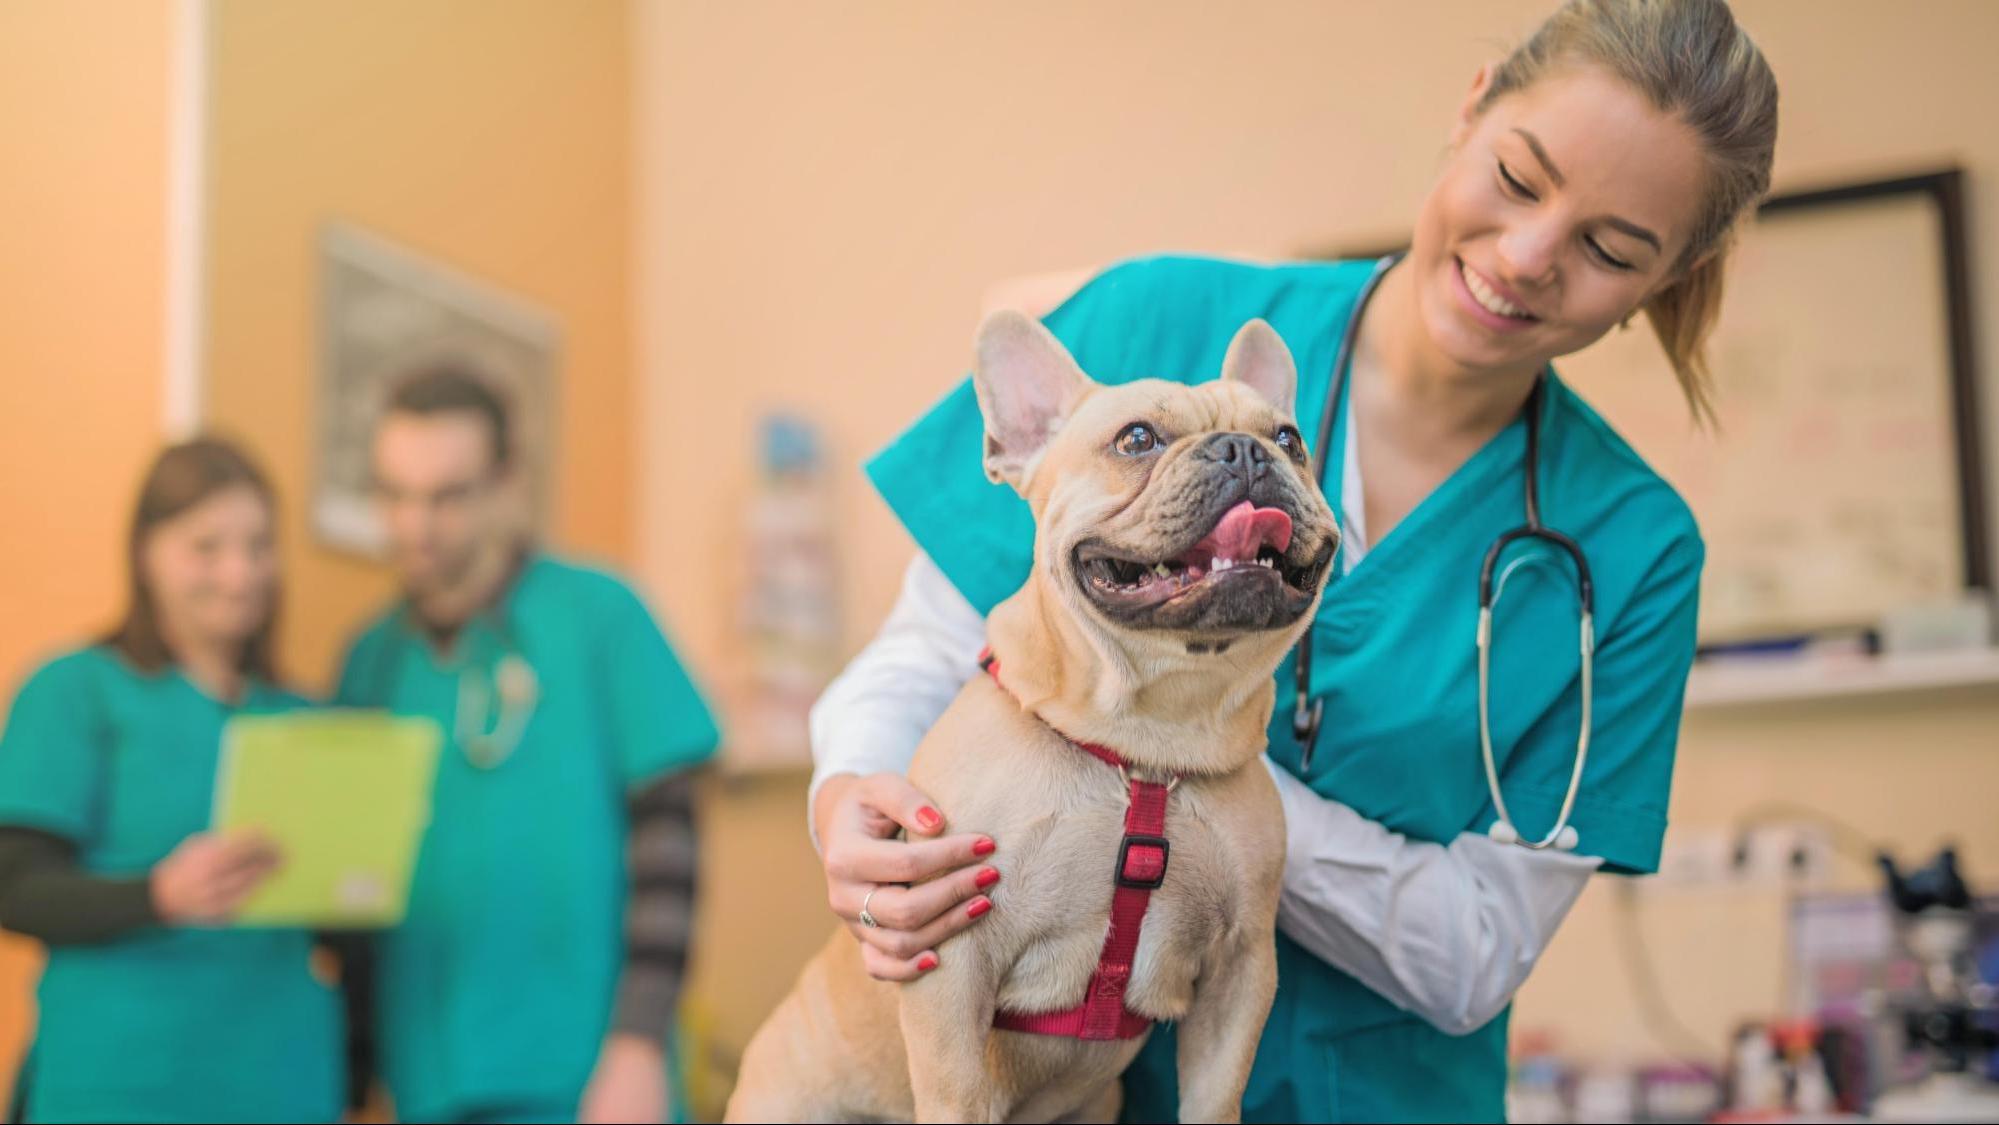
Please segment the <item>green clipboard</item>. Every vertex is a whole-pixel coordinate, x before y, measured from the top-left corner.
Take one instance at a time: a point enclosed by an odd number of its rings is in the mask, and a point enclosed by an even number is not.
[[[245,900],[231,924],[244,927],[301,927],[363,928],[395,925],[403,918],[418,847],[429,822],[442,731],[430,720],[362,710],[317,710],[232,718],[225,725],[213,812],[214,830],[255,829],[270,837],[282,854],[281,868]]]

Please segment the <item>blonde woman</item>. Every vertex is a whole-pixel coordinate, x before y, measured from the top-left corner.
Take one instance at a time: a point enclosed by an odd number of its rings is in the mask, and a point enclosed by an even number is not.
[[[1044,320],[1095,379],[1212,377],[1233,334],[1251,316],[1272,322],[1298,359],[1300,426],[1327,434],[1310,452],[1346,527],[1342,559],[1309,635],[1309,678],[1301,694],[1282,668],[1268,758],[1286,809],[1289,851],[1279,922],[1280,984],[1243,1104],[1244,1120],[1503,1120],[1508,1004],[1593,872],[1649,872],[1659,861],[1685,677],[1692,658],[1703,541],[1684,503],[1550,368],[1634,315],[1650,320],[1695,417],[1710,409],[1702,343],[1716,317],[1731,227],[1767,190],[1776,132],[1777,88],[1769,67],[1721,0],[1570,0],[1513,54],[1475,74],[1405,255],[1383,261],[1264,267],[1188,258],[1138,260],[1101,273]],[[874,482],[921,547],[890,620],[816,707],[813,817],[835,911],[852,927],[874,976],[908,981],[952,956],[949,936],[1007,903],[995,870],[902,775],[919,737],[976,669],[985,612],[1019,585],[1030,567],[1031,525],[1024,505],[980,474],[982,422],[968,384],[931,411],[869,465]],[[1160,1027],[1126,1077],[1128,1118],[1174,1120],[1174,1037]],[[1569,538],[1589,569],[1559,540],[1534,536],[1497,550],[1496,653],[1484,708],[1477,651],[1480,569],[1504,532],[1534,522]],[[1294,722],[1317,709],[1321,735],[1309,766]],[[1578,620],[1588,586],[1596,640],[1586,666]],[[1116,669],[1069,669],[1058,680],[1088,683]],[[1124,444],[1153,456],[1173,438]],[[1587,768],[1575,769],[1588,713]],[[871,891],[873,927],[856,922]]]

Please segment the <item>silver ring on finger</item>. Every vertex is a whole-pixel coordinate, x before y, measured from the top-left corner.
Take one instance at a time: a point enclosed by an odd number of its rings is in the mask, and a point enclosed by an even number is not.
[[[882,889],[882,885],[876,885],[864,897],[861,909],[858,916],[858,921],[863,925],[869,928],[879,928],[880,922],[872,914],[869,908],[873,895]]]

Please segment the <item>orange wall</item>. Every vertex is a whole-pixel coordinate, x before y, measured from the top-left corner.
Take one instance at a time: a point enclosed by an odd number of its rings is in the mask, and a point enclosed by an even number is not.
[[[162,433],[168,34],[165,3],[66,3],[0,2],[0,240],[0,309],[5,309],[0,344],[0,525],[11,529],[1,555],[0,675],[11,688],[38,657],[104,624],[122,605],[123,562],[118,544],[139,473]]]
[[[161,435],[169,34],[167,4],[158,2],[0,0],[0,170],[0,321],[0,526],[10,529],[0,559],[0,671],[6,700],[35,661],[105,625],[121,604],[122,564],[117,544],[136,478]],[[25,941],[0,936],[0,1106],[31,1019],[30,982],[40,958]]]
[[[625,560],[631,545],[632,448],[628,286],[630,145],[628,11],[622,4],[534,0],[320,3],[291,0],[215,0],[213,14],[208,220],[207,420],[253,445],[275,476],[286,505],[283,540],[288,578],[283,656],[289,673],[310,687],[327,684],[347,635],[391,592],[388,578],[374,565],[329,551],[311,540],[306,517],[315,394],[315,233],[324,219],[352,222],[535,303],[555,315],[562,337],[555,542],[601,558]]]

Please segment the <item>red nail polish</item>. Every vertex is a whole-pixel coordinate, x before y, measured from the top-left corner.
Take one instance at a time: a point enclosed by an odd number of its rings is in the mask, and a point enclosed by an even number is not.
[[[987,913],[992,907],[992,902],[988,899],[982,897],[972,900],[967,909],[968,916],[975,919]]]
[[[1000,873],[994,868],[988,867],[981,870],[975,877],[975,885],[982,890],[990,887],[1000,880]]]
[[[942,825],[942,815],[932,808],[926,806],[919,809],[916,814],[916,818],[920,826],[928,831],[934,831]]]
[[[996,849],[996,843],[989,838],[981,838],[975,842],[972,849],[975,856],[981,857],[992,854]]]
[[[938,959],[934,954],[925,953],[918,959],[917,964],[919,971],[926,972],[930,971],[936,968],[938,964]]]

